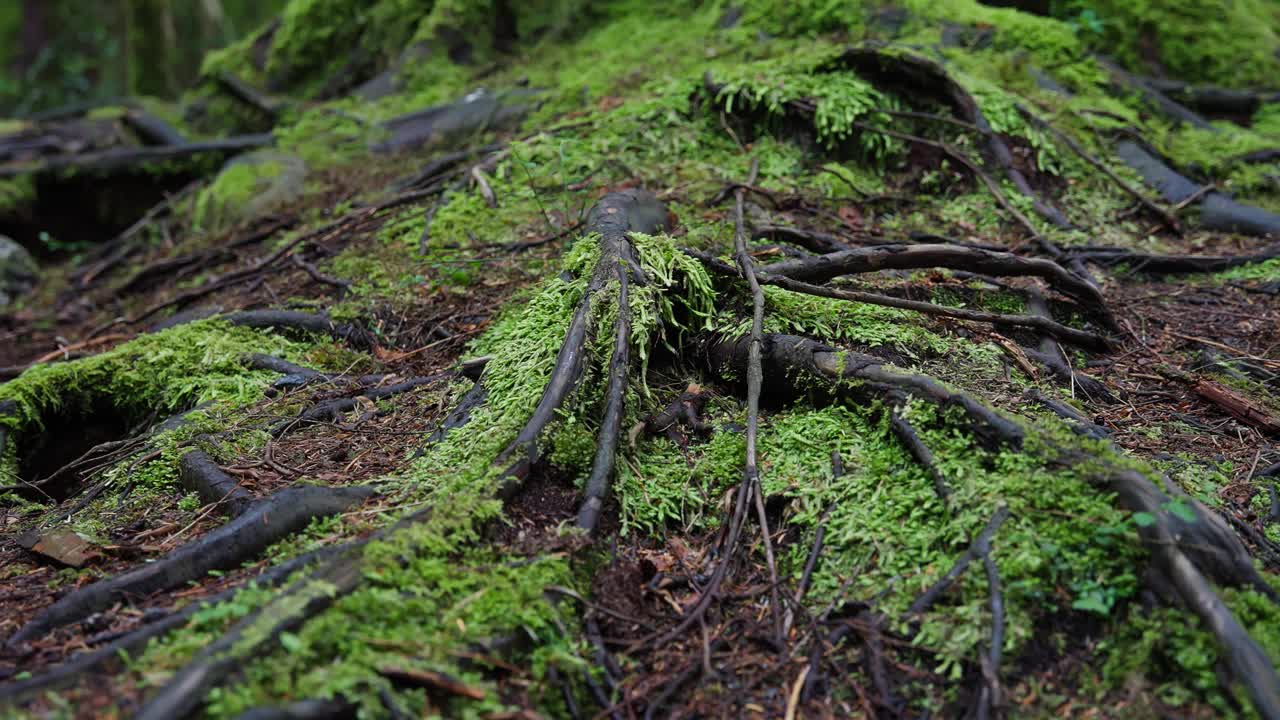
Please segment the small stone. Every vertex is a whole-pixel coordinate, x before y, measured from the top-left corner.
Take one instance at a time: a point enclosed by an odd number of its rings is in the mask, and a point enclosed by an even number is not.
[[[0,235],[0,307],[6,306],[19,296],[28,292],[35,286],[38,276],[38,265],[27,250],[21,245],[7,236]]]

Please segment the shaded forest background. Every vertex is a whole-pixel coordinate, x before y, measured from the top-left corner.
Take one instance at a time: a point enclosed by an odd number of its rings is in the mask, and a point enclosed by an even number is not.
[[[121,96],[144,95],[173,98],[197,78],[202,58],[208,50],[224,46],[276,16],[285,4],[284,0],[22,0],[8,0],[0,5],[0,60],[4,71],[0,78],[0,116],[23,116],[74,103],[101,103]]]

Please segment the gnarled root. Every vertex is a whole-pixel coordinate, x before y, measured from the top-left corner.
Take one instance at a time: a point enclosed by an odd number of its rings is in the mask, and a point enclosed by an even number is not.
[[[1248,551],[1225,523],[1195,500],[1163,481],[1158,483],[1135,470],[1094,458],[1091,477],[1104,490],[1115,493],[1123,507],[1147,515],[1149,522],[1139,532],[1157,571],[1171,583],[1180,601],[1199,616],[1225,652],[1227,662],[1234,675],[1244,683],[1260,715],[1280,718],[1280,681],[1270,660],[1212,589],[1209,578],[1221,584],[1249,586],[1268,593],[1269,589],[1252,564]],[[856,353],[841,352],[807,338],[785,335],[766,335],[762,346],[765,374],[779,378],[807,377],[828,383],[833,389],[848,380],[862,380],[856,391],[905,392],[938,405],[956,404],[964,409],[975,434],[987,442],[1020,446],[1024,438],[1024,429],[964,393],[949,390],[930,377],[903,373],[886,367],[880,360]],[[705,338],[702,349],[710,367],[725,377],[741,377],[749,365],[747,338]],[[1077,451],[1050,445],[1059,455],[1051,461],[1077,465],[1085,460]],[[1190,521],[1170,510],[1176,506],[1190,510]]]

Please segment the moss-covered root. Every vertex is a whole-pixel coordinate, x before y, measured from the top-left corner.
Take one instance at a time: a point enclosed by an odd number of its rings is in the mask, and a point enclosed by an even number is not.
[[[9,638],[5,647],[15,649],[57,628],[81,620],[118,602],[172,588],[203,577],[210,571],[231,569],[256,556],[272,544],[306,527],[312,519],[335,514],[374,495],[373,489],[360,487],[342,488],[294,487],[282,490],[253,505],[234,520],[194,542],[189,543],[161,559],[80,589],[60,599]]]
[[[1226,607],[1209,582],[1265,588],[1244,546],[1222,521],[1196,501],[1123,465],[1110,449],[1086,453],[1039,434],[1033,438],[1042,451],[1058,461],[1076,463],[1106,491],[1114,492],[1124,506],[1146,519],[1140,534],[1162,579],[1171,586],[1181,602],[1200,617],[1224,651],[1233,675],[1244,683],[1257,710],[1265,718],[1280,718],[1280,681],[1268,656]],[[1029,442],[1027,431],[966,394],[949,389],[930,377],[905,373],[886,367],[880,359],[856,353],[839,352],[810,339],[786,335],[766,335],[762,350],[766,374],[794,381],[805,378],[838,387],[860,382],[858,389],[884,394],[904,392],[937,405],[956,405],[964,410],[976,435],[991,443],[1021,447]],[[711,369],[728,377],[741,377],[748,365],[748,342],[742,338],[710,338],[703,347]]]
[[[644,281],[628,236],[631,232],[653,234],[666,229],[667,215],[665,207],[650,193],[640,190],[625,190],[604,196],[589,212],[586,230],[600,237],[601,252],[582,300],[577,307],[552,371],[538,404],[514,440],[497,456],[496,463],[506,466],[503,475],[507,479],[501,492],[505,498],[516,490],[535,458],[537,440],[555,417],[556,411],[577,386],[582,374],[595,297],[613,283],[621,284],[621,274],[630,273],[633,281]],[[619,297],[616,304],[620,310],[627,306]]]
[[[528,469],[537,456],[537,442],[561,405],[578,387],[582,377],[592,322],[592,304],[612,286],[644,281],[628,235],[634,231],[649,234],[666,229],[667,209],[652,195],[644,191],[628,190],[607,195],[594,206],[588,216],[587,233],[599,238],[601,249],[585,293],[577,308],[538,403],[513,440],[489,462],[499,497],[508,497],[518,491]],[[354,548],[327,563],[310,576],[296,583],[266,606],[237,624],[184,667],[150,700],[137,717],[145,720],[184,716],[199,706],[207,692],[221,683],[233,669],[286,632],[292,632],[361,586],[370,559],[364,548]],[[427,509],[409,516],[379,535],[389,542],[411,536],[439,514]],[[616,416],[621,417],[622,388],[626,375],[626,363],[614,349],[614,377],[609,387],[616,392]],[[602,502],[604,490],[600,480],[612,473],[612,451],[596,461],[594,495]],[[615,341],[625,351],[630,332],[624,324]],[[601,447],[616,447],[617,438],[601,438]],[[619,309],[627,306],[626,295],[618,294]],[[617,433],[621,420],[604,426]],[[410,550],[400,556],[407,563]]]

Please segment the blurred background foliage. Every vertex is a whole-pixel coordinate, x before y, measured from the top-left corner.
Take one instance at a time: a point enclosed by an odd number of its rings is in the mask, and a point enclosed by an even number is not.
[[[0,0],[0,117],[22,117],[77,103],[106,105],[121,97],[150,96],[174,100],[196,80],[205,52],[234,43],[275,18],[289,0]],[[985,5],[1010,7],[1063,20],[1089,48],[1106,54],[1130,69],[1150,76],[1251,87],[1274,87],[1279,58],[1257,48],[1275,48],[1280,41],[1280,0],[977,0]],[[867,11],[895,4],[893,0],[792,0],[790,12],[827,14],[832,29],[856,26]],[[296,0],[297,7],[359,6],[361,1]],[[387,4],[401,9],[419,4],[426,15],[434,0],[405,0]],[[449,5],[476,10],[486,5],[468,0],[453,0]],[[708,0],[725,6],[742,5],[744,0]],[[380,48],[389,55],[402,49]]]
[[[145,95],[173,99],[196,78],[205,52],[229,44],[276,16],[287,0],[0,0],[0,116],[26,116],[73,104],[105,104],[119,97]]]

